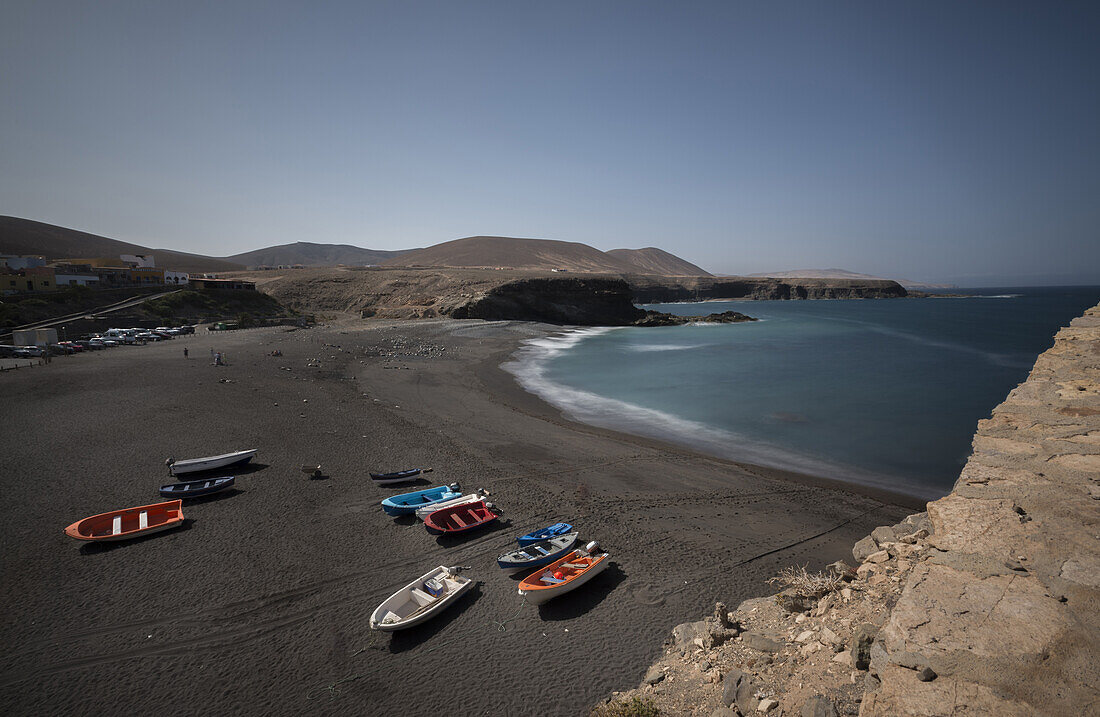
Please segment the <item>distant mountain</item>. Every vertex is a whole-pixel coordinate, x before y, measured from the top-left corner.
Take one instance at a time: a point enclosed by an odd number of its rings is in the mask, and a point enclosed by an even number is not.
[[[672,267],[680,275],[686,267],[692,274],[705,272],[691,264],[658,249],[602,251],[581,243],[539,239],[490,236],[476,236],[456,240],[409,252],[387,262],[391,266],[498,268],[547,271],[558,270],[581,273],[612,273],[619,274],[666,273],[664,267]]]
[[[252,267],[265,266],[289,266],[293,265],[314,266],[334,266],[341,265],[358,266],[377,265],[414,250],[405,250],[391,251],[366,249],[350,245],[322,244],[306,242],[297,242],[265,248],[226,257],[226,260]]]
[[[711,276],[710,273],[697,266],[661,249],[653,247],[648,247],[641,249],[617,249],[611,250],[605,253],[638,268],[634,271],[638,273],[672,276]]]
[[[749,276],[758,277],[781,278],[819,278],[864,280],[868,279],[881,280],[885,278],[833,268],[835,269],[812,269],[750,274]],[[951,284],[934,284],[903,279],[889,279],[897,282],[907,289],[941,289],[958,288]]]
[[[31,255],[41,255],[51,260],[58,259],[116,257],[122,254],[153,255],[157,267],[177,271],[196,273],[242,270],[243,266],[228,260],[161,249],[154,249],[76,230],[17,217],[0,216],[0,254]]]

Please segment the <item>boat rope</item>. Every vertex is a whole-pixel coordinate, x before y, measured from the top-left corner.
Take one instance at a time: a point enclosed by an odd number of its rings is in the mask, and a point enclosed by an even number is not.
[[[515,612],[505,620],[501,621],[492,620],[491,622],[496,625],[499,632],[507,632],[507,623],[517,619],[525,605],[527,604],[525,598],[521,597],[520,603]]]
[[[319,696],[322,692],[327,692],[330,701],[335,699],[340,692],[339,687],[341,684],[358,680],[366,676],[365,674],[358,674],[339,679],[332,683],[312,690],[306,695],[307,700],[312,700]]]

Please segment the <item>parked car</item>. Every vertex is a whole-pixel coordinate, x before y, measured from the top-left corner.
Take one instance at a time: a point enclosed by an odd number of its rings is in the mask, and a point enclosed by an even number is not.
[[[44,355],[46,351],[42,348],[37,346],[22,346],[17,348],[16,352],[19,357],[40,357]]]
[[[89,340],[84,339],[75,341],[72,343],[82,346],[86,350],[101,350],[105,347],[101,344],[96,344]]]
[[[0,345],[0,358],[9,358],[14,356],[17,347],[13,345]]]
[[[176,327],[182,334],[194,334],[195,330],[195,327],[190,325],[183,325]]]
[[[144,341],[154,341],[154,342],[163,340],[163,337],[155,333],[151,332],[143,332],[137,334],[134,338]]]
[[[76,352],[72,347],[60,344],[61,343],[56,343],[47,345],[47,349],[51,355],[70,355]]]
[[[68,347],[72,349],[78,353],[84,351],[84,347],[74,342],[70,341],[63,341],[58,343],[60,345]]]
[[[158,330],[154,330],[150,332],[160,337],[165,340],[169,340],[173,338],[171,334],[170,334],[165,331]]]

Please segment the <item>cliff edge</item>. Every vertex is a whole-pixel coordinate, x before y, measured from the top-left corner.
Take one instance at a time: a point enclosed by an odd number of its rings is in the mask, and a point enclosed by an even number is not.
[[[859,713],[864,716],[966,714],[1031,715],[1097,714],[1100,709],[1100,667],[1095,656],[1100,640],[1100,349],[1100,305],[1057,333],[1054,346],[1039,357],[1030,375],[977,429],[972,454],[951,494],[927,506],[932,528],[927,556],[913,570],[876,641],[869,669],[881,683],[866,692]],[[938,677],[925,683],[908,663],[924,662]]]

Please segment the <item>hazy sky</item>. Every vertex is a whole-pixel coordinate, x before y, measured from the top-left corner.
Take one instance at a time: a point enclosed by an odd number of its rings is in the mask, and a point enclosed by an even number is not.
[[[973,283],[1100,280],[1100,3],[1034,2],[534,2],[143,2],[6,0],[0,17],[0,211],[159,248],[223,255],[299,240],[389,249],[423,246],[478,233],[580,241],[601,248],[660,246],[718,273],[836,267],[885,276]]]

